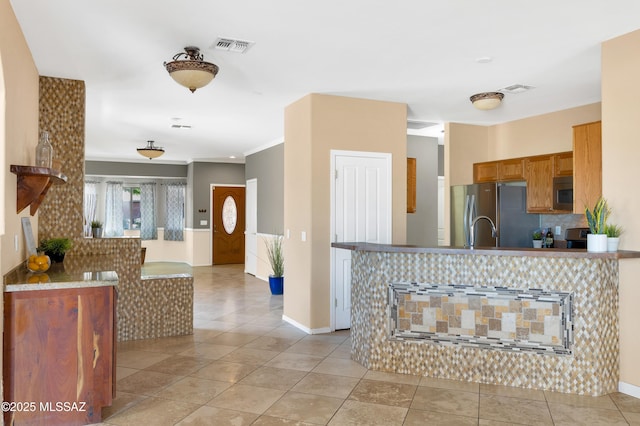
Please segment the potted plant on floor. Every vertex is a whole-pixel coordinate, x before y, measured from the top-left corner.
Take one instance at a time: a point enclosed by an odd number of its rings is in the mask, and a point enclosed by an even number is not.
[[[268,257],[271,267],[273,273],[269,277],[269,282],[271,293],[275,295],[283,294],[284,255],[283,254],[283,235],[276,235],[265,241]]]
[[[585,214],[590,231],[590,234],[587,235],[587,251],[592,252],[607,252],[607,236],[605,232],[606,226],[606,221],[610,213],[610,210],[607,201],[602,197],[600,197],[592,210],[585,208]]]
[[[92,234],[93,238],[102,238],[103,230],[103,223],[97,220],[93,220],[91,223]]]
[[[71,249],[72,245],[72,241],[68,238],[52,238],[48,239],[42,240],[37,250],[43,252],[50,257],[51,261],[59,263],[63,262],[66,252]]]
[[[622,228],[620,226],[613,224],[607,224],[605,228],[605,232],[607,236],[607,252],[614,252],[618,251],[620,236],[622,232]]]

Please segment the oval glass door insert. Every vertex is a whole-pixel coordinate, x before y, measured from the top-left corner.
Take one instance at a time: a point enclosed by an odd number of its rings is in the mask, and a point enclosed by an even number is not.
[[[235,201],[232,196],[227,196],[224,201],[222,208],[222,220],[223,226],[225,230],[228,234],[232,234],[236,227],[237,223],[237,206]]]

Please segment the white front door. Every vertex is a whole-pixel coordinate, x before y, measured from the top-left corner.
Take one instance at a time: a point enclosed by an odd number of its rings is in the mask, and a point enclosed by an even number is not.
[[[350,242],[391,243],[391,154],[379,153],[332,151],[332,161],[334,181],[333,189],[332,222],[335,242]],[[351,327],[351,250],[332,249],[332,286],[334,298],[334,329],[345,329]]]
[[[246,228],[245,233],[245,272],[255,276],[257,272],[257,179],[251,179],[246,181],[246,219],[245,224]]]

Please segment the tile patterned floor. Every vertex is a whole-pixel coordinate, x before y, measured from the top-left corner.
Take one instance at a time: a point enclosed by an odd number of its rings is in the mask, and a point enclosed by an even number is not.
[[[117,363],[117,397],[112,406],[103,410],[103,425],[374,425],[497,425],[518,424],[541,425],[595,425],[640,424],[640,400],[618,393],[596,398],[370,371],[350,359],[349,333],[344,331],[323,335],[308,335],[282,321],[282,296],[271,296],[266,283],[242,272],[242,266],[194,267],[195,294],[194,335],[150,340],[125,342],[119,345]]]

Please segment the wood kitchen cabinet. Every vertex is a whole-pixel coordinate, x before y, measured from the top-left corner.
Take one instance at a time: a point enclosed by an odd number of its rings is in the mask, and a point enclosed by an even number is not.
[[[601,121],[577,125],[573,127],[574,172],[574,214],[584,213],[585,206],[592,208],[595,204],[602,194],[602,152]]]
[[[416,162],[416,158],[407,158],[407,213],[415,213],[417,208],[416,189],[417,175]]]
[[[498,182],[515,181],[521,181],[525,180],[524,165],[524,158],[516,158],[514,159],[502,160],[498,162]]]
[[[553,177],[573,176],[573,154],[572,150],[567,152],[558,153],[553,155],[554,170]]]
[[[475,183],[498,182],[498,161],[492,161],[488,162],[477,163],[473,164],[473,182]]]
[[[115,291],[113,286],[90,287],[4,292],[4,402],[35,404],[30,409],[18,411],[4,411],[5,424],[77,425],[101,422],[101,407],[111,405],[114,388],[115,337],[114,326]]]
[[[552,155],[540,155],[542,156],[526,157],[527,190],[527,213],[549,213],[553,211],[553,187],[553,172],[554,168]]]

